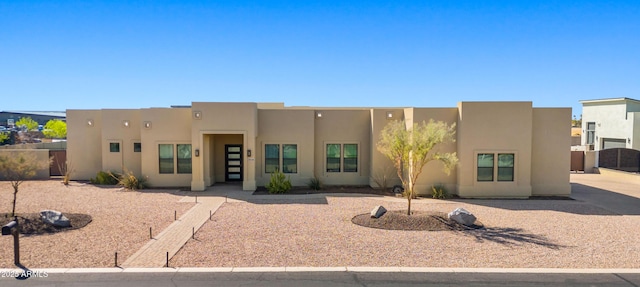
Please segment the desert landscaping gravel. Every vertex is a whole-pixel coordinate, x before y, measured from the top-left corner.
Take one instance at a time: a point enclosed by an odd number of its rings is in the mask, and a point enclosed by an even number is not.
[[[104,267],[114,267],[114,252],[118,252],[118,261],[122,262],[149,241],[149,226],[156,235],[174,221],[174,210],[180,216],[190,209],[195,203],[178,202],[183,196],[176,190],[166,190],[126,191],[118,187],[100,187],[85,183],[71,182],[69,186],[65,186],[58,180],[28,181],[21,185],[18,195],[16,213],[33,213],[45,209],[52,209],[68,213],[80,213],[92,215],[92,222],[80,229],[44,235],[20,235],[21,264],[30,268]],[[0,268],[13,268],[13,236],[1,236],[0,241]],[[11,213],[12,189],[8,182],[0,182],[0,213]]]
[[[547,268],[640,268],[640,217],[616,215],[606,210],[580,201],[564,200],[502,200],[446,201],[427,199],[413,200],[412,205],[413,210],[448,212],[460,206],[474,213],[485,226],[486,230],[456,231],[406,231],[373,229],[352,224],[351,219],[356,215],[370,212],[377,205],[382,205],[389,210],[406,210],[406,200],[388,197],[327,194],[323,196],[309,196],[299,195],[297,200],[274,199],[225,203],[196,234],[171,261],[171,266],[190,267],[306,266],[379,266]]]

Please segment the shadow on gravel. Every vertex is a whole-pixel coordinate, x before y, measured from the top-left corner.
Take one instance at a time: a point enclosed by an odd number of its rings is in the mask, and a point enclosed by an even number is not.
[[[487,227],[482,229],[473,229],[461,231],[456,231],[466,236],[470,236],[475,237],[476,241],[481,242],[489,241],[508,246],[516,246],[526,244],[531,244],[545,247],[556,250],[567,246],[556,244],[552,242],[544,236],[524,232],[524,230],[520,228]]]

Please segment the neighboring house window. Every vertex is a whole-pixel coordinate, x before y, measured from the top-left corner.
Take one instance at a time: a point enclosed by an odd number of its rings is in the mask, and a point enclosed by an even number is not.
[[[177,144],[177,173],[182,174],[188,174],[192,173],[192,161],[191,144]]]
[[[588,121],[587,126],[586,137],[587,135],[586,142],[587,140],[586,144],[594,144],[595,140],[595,126],[596,126],[595,122],[589,122]]]
[[[110,152],[116,152],[114,153],[120,152],[120,144],[118,143],[110,143]]]
[[[477,159],[477,181],[493,181],[494,161],[494,154],[488,154],[482,153],[484,154],[478,154]]]
[[[141,143],[133,143],[133,148],[134,152],[141,152]]]
[[[358,144],[326,144],[326,172],[358,172]]]
[[[283,153],[282,151],[283,157],[282,163],[283,169],[283,173],[297,173],[297,145],[295,144],[283,144]]]
[[[173,144],[159,144],[159,174],[170,174],[174,173],[174,155]]]
[[[514,154],[498,154],[498,170],[497,181],[514,181]]]
[[[284,173],[297,173],[297,144],[265,144],[265,173],[272,173],[276,171],[276,170],[280,170]],[[282,162],[282,169],[280,169],[281,164]],[[280,149],[282,145],[282,151]]]
[[[280,145],[278,144],[265,144],[265,173],[272,173],[278,170],[279,170],[279,153]]]

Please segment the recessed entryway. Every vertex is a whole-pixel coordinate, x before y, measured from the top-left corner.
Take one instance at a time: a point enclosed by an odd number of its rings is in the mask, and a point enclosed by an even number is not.
[[[227,144],[225,147],[225,181],[243,181],[243,170],[242,145],[238,145]]]

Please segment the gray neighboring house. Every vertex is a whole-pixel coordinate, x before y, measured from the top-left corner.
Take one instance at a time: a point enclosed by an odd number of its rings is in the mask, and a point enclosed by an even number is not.
[[[583,104],[582,121],[582,130],[581,143],[587,147],[587,150],[592,150],[596,151],[613,148],[626,148],[640,150],[640,100],[629,98],[610,98],[606,99],[585,100],[579,102]]]
[[[66,111],[0,111],[0,126],[10,127],[21,118],[25,117],[29,117],[41,125],[45,125],[48,121],[54,119],[58,119],[66,121]]]

